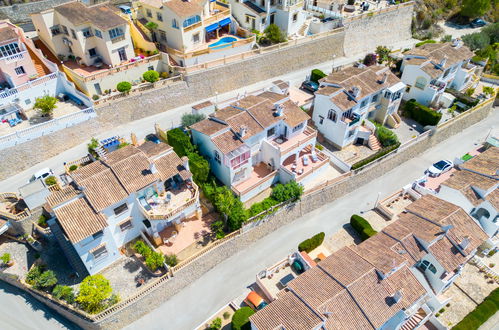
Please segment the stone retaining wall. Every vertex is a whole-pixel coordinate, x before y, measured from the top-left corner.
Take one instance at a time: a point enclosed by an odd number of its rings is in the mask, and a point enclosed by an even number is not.
[[[38,1],[27,3],[16,4],[11,6],[0,7],[0,19],[9,19],[12,23],[17,24],[22,23],[26,23],[31,21],[30,14],[37,13],[54,7],[73,0],[41,0],[43,1]]]
[[[36,223],[43,212],[43,210],[41,207],[32,211],[31,215],[21,220],[15,221],[10,221],[11,226],[8,230],[8,233],[14,236],[28,234],[28,235],[32,234],[33,228],[33,223]]]
[[[356,20],[346,24],[345,29],[334,34],[305,43],[262,54],[243,61],[190,74],[185,77],[186,82],[179,82],[156,89],[131,96],[97,108],[98,117],[83,123],[19,145],[2,151],[2,161],[0,165],[0,180],[33,166],[64,151],[87,141],[92,136],[105,132],[111,132],[114,127],[213,96],[215,92],[222,93],[316,64],[331,60],[334,55],[343,56],[345,52],[349,53],[367,48],[371,51],[375,46],[383,43],[389,45],[411,37],[405,31],[410,31],[410,21],[407,17],[414,7],[408,6],[397,10]],[[366,41],[368,46],[362,46]],[[376,31],[385,31],[377,34]]]

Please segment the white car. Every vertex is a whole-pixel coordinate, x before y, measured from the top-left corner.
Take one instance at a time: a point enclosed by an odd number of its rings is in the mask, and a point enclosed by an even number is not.
[[[29,179],[28,183],[35,181],[39,179],[45,180],[47,177],[52,176],[54,175],[52,170],[50,168],[46,168],[37,172]]]
[[[448,160],[441,160],[441,161],[434,163],[427,171],[428,175],[431,177],[437,177],[446,172],[452,169],[454,166],[453,162]]]

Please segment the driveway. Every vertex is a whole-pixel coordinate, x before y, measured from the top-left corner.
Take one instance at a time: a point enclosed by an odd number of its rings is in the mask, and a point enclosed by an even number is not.
[[[473,28],[469,25],[458,25],[454,23],[442,21],[437,24],[444,29],[444,35],[450,35],[454,38],[461,37],[464,35],[473,33],[480,32],[481,28]]]
[[[298,243],[318,232],[324,231],[328,237],[336,232],[348,221],[351,214],[371,209],[379,192],[381,198],[385,198],[405,185],[420,177],[429,164],[443,158],[452,159],[465,153],[483,142],[492,126],[497,127],[492,134],[498,135],[499,112],[495,111],[490,117],[469,128],[429,150],[425,153],[407,162],[357,190],[297,220],[291,224],[284,226],[253,244],[250,248],[238,253],[221,263],[177,294],[144,317],[129,325],[127,329],[145,328],[150,329],[191,329],[196,327],[228,302],[240,295],[247,286],[254,282],[257,273],[268,266],[274,264],[290,253],[296,250]]]

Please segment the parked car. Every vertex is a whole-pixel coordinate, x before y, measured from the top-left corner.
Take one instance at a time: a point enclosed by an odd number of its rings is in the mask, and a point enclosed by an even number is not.
[[[148,141],[150,141],[157,144],[161,143],[161,141],[158,137],[157,135],[153,134],[148,134],[145,139]]]
[[[264,307],[268,305],[263,299],[263,298],[254,291],[251,291],[248,295],[245,300],[245,303],[253,309],[256,310],[260,310],[264,308]]]
[[[29,179],[28,183],[32,182],[36,180],[41,179],[43,180],[50,176],[54,175],[52,170],[49,168],[45,168],[37,172]]]
[[[132,14],[131,7],[126,5],[119,5],[118,7],[123,13],[131,16]]]
[[[486,25],[487,25],[487,21],[486,23],[483,19],[477,18],[473,20],[472,20],[470,24],[472,28],[482,27]]]
[[[300,88],[303,90],[310,91],[308,92],[315,93],[319,88],[319,84],[315,82],[308,80],[307,80],[302,83]]]
[[[448,160],[441,160],[441,161],[434,163],[427,171],[428,175],[431,177],[437,177],[446,172],[452,169],[454,166],[453,162]]]

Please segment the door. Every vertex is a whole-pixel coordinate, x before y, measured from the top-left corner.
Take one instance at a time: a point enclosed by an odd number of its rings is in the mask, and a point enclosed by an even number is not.
[[[99,83],[95,83],[97,84],[94,84],[94,87],[97,95],[102,95],[102,91]]]
[[[273,14],[270,14],[270,24],[274,24],[275,18],[275,13],[271,13]]]
[[[124,62],[122,61],[127,61],[127,57],[126,52],[124,47],[118,49],[118,53],[120,60],[120,61]]]

